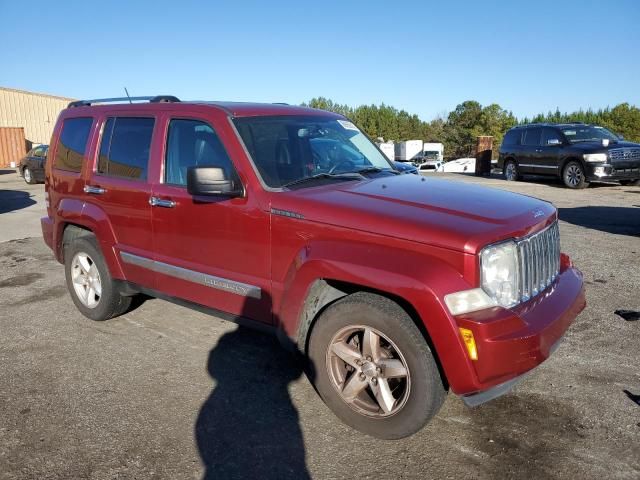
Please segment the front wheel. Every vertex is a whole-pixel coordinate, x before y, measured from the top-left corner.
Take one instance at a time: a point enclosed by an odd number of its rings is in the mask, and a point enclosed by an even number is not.
[[[588,187],[589,183],[586,179],[582,165],[576,161],[571,161],[566,164],[563,173],[563,181],[565,185],[569,188],[574,189],[582,189]]]
[[[435,359],[424,338],[407,313],[396,303],[386,298],[367,293],[355,293],[340,300],[326,309],[312,330],[309,349],[309,357],[314,368],[312,380],[318,392],[326,404],[343,422],[364,433],[382,439],[397,439],[406,437],[418,431],[437,413],[445,399],[446,393]]]
[[[35,180],[30,169],[26,166],[23,171],[23,177],[25,182],[30,185],[35,183]]]

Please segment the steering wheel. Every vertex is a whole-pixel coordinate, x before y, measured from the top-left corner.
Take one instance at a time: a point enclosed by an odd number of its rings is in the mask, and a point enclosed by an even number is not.
[[[342,160],[337,163],[337,164],[330,168],[328,172],[329,174],[333,174],[336,170],[339,170],[338,166],[339,167],[343,165],[347,165],[347,167],[344,171],[348,171],[353,168],[355,164],[350,160]]]

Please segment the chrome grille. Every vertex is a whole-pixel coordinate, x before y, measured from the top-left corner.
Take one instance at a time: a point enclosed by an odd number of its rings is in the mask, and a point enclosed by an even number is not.
[[[609,150],[609,155],[612,163],[618,162],[629,161],[636,161],[640,160],[640,148],[620,148]]]
[[[560,241],[558,224],[555,222],[544,230],[517,241],[517,245],[520,267],[519,289],[521,301],[526,301],[537,295],[550,285],[557,276],[560,268]]]

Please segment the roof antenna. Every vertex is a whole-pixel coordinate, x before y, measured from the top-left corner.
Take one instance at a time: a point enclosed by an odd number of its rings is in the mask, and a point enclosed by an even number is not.
[[[130,96],[128,92],[126,87],[124,87],[124,89],[128,99],[129,99],[129,103],[132,104],[132,101]]]

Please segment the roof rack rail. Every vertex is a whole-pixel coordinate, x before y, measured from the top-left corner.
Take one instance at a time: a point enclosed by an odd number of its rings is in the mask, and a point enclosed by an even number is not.
[[[90,106],[94,104],[113,103],[123,102],[126,103],[130,103],[134,101],[139,102],[146,101],[150,103],[166,103],[181,102],[177,97],[169,95],[158,95],[156,96],[121,97],[105,98],[100,99],[80,100],[71,102],[68,104],[68,108],[80,107],[85,106]]]

